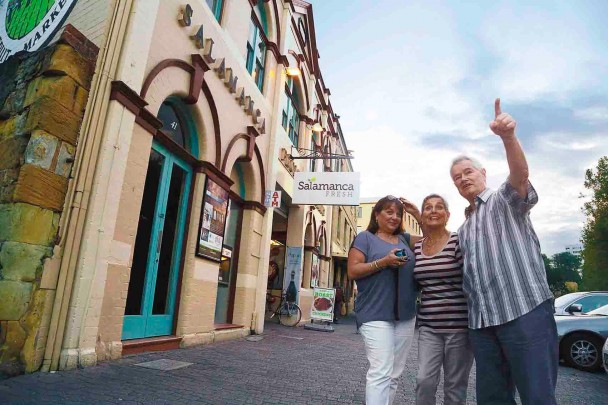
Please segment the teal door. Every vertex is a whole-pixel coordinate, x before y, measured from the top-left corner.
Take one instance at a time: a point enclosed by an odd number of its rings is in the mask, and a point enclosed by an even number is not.
[[[189,193],[192,176],[192,168],[183,161],[155,142],[151,151],[140,213],[125,311],[122,340],[172,334],[175,311],[175,301],[178,277],[181,260]]]

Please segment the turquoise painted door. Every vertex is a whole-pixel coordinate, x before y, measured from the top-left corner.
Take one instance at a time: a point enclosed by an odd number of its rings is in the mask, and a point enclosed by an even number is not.
[[[188,196],[192,179],[192,170],[190,166],[155,142],[151,151],[139,219],[125,312],[122,339],[129,339],[167,335],[173,333],[173,323],[175,312],[175,301],[178,277],[182,254],[182,247],[185,230],[186,214],[188,206]]]

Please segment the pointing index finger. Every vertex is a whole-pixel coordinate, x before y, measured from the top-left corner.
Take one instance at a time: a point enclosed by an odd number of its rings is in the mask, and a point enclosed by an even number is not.
[[[496,98],[495,101],[495,117],[497,117],[502,113],[500,103],[500,98]]]

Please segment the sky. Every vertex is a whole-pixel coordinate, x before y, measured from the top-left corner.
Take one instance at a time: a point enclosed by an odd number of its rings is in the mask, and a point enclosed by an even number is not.
[[[469,204],[458,193],[449,175],[451,160],[459,154],[474,155],[486,168],[489,188],[498,188],[508,177],[508,167],[502,142],[488,127],[494,116],[494,99],[500,96],[502,109],[517,120],[517,135],[526,153],[530,171],[530,180],[539,194],[539,201],[530,215],[544,253],[551,255],[565,250],[566,245],[580,243],[580,233],[585,220],[581,207],[589,193],[584,187],[585,170],[595,167],[600,157],[608,155],[608,28],[603,20],[608,13],[608,1],[474,1],[312,0],[321,70],[327,87],[331,90],[332,107],[339,116],[348,149],[354,150],[353,168],[361,174],[361,197],[375,197],[390,194],[402,196],[419,205],[426,194],[439,193],[447,199],[452,214],[447,228],[455,230],[464,222],[464,208]]]

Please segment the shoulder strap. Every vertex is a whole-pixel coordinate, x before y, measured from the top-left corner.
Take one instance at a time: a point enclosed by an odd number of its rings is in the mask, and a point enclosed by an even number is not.
[[[401,234],[400,233],[399,238],[409,247],[410,245],[410,234],[406,232],[405,232]]]

